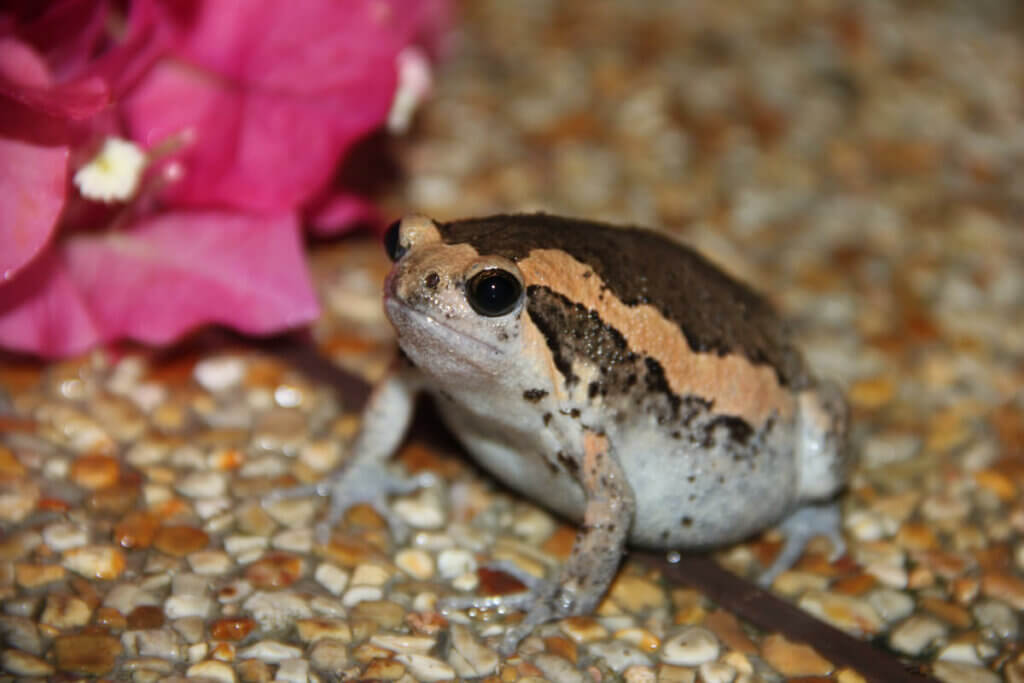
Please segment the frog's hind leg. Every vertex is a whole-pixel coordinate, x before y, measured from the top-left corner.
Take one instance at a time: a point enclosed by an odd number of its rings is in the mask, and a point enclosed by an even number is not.
[[[527,608],[527,613],[520,623],[506,631],[500,649],[503,654],[512,654],[521,639],[537,626],[551,620],[591,613],[602,598],[616,573],[635,512],[634,494],[605,437],[589,432],[584,433],[584,454],[579,476],[586,498],[583,523],[575,541],[572,552],[557,581],[546,581],[514,570],[509,572],[527,586],[527,592],[504,596],[447,600],[441,605],[445,608]]]
[[[828,561],[833,562],[845,554],[846,546],[841,530],[841,512],[838,500],[833,500],[825,503],[803,505],[788,516],[778,527],[784,537],[783,546],[772,565],[759,576],[757,580],[762,587],[769,587],[779,575],[792,567],[799,559],[809,542],[817,536],[824,536],[832,542],[832,552]]]

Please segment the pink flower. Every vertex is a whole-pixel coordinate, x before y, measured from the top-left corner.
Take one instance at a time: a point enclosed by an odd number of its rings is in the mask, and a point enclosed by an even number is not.
[[[164,344],[203,323],[223,323],[248,333],[266,333],[309,322],[319,312],[301,250],[301,215],[318,232],[331,232],[374,215],[368,201],[336,184],[335,175],[340,161],[353,144],[424,93],[424,52],[441,32],[446,0],[209,0],[135,0],[121,17],[103,0],[58,0],[41,13],[32,1],[0,14],[0,346],[47,355],[67,355],[119,337]],[[120,23],[125,28],[115,37],[109,31]]]

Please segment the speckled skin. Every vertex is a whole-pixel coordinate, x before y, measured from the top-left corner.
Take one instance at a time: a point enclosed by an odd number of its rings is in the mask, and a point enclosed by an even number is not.
[[[407,361],[374,394],[357,448],[362,460],[385,457],[397,445],[416,390],[432,394],[449,428],[484,467],[508,485],[583,525],[572,554],[559,580],[538,591],[522,625],[507,636],[506,650],[534,625],[555,617],[590,612],[611,582],[626,542],[654,548],[700,548],[731,543],[775,523],[806,503],[829,499],[843,486],[850,463],[845,450],[846,409],[839,393],[813,379],[774,313],[762,299],[692,251],[653,233],[541,215],[518,215],[439,224],[422,217],[406,218],[397,233],[397,260],[385,284],[385,308]],[[509,313],[492,317],[479,314],[467,301],[467,284],[476,272],[491,269],[507,271],[522,285],[523,295]]]

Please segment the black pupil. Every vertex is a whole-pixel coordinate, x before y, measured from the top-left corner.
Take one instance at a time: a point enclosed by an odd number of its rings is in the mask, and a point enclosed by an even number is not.
[[[472,278],[469,283],[468,294],[469,303],[477,313],[491,317],[507,314],[514,309],[519,300],[522,290],[520,283],[513,275],[505,271],[496,269],[483,271]]]
[[[387,256],[393,261],[397,261],[404,253],[406,250],[399,245],[399,236],[401,221],[396,219],[388,228],[384,236],[384,244]]]

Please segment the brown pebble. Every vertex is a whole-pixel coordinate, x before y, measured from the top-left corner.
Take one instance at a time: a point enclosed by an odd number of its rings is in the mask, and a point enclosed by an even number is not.
[[[578,649],[576,643],[569,639],[561,636],[550,636],[544,641],[548,651],[564,658],[576,665],[578,657]]]
[[[824,676],[829,674],[834,668],[832,664],[823,658],[810,646],[800,643],[794,643],[777,634],[773,634],[766,637],[762,643],[761,650],[762,657],[775,669],[786,676]]]
[[[1012,501],[1016,496],[1016,487],[1011,479],[1001,472],[994,470],[982,470],[974,473],[974,477],[976,482],[980,487],[988,490],[995,494],[1001,501],[1006,502]]]
[[[738,651],[745,654],[755,654],[757,650],[756,646],[744,631],[740,622],[734,615],[723,610],[715,610],[706,616],[704,625],[714,633],[729,649]]]
[[[143,630],[159,628],[163,626],[165,622],[165,617],[163,609],[157,606],[143,605],[135,608],[127,615],[126,623],[129,630]]]
[[[544,542],[541,549],[552,556],[564,561],[569,558],[577,533],[577,528],[563,524],[558,526],[552,534]]]
[[[210,629],[210,633],[213,638],[217,640],[228,641],[238,641],[243,639],[252,631],[256,624],[254,620],[247,618],[240,617],[238,618],[226,618],[218,619],[211,624]]]
[[[101,514],[122,515],[135,507],[140,495],[141,490],[140,483],[123,479],[115,484],[95,491],[86,501],[86,505],[90,512]]]
[[[136,548],[141,549],[148,548],[152,543],[160,524],[160,519],[152,513],[138,511],[127,514],[114,528],[113,537],[114,542],[125,548]]]
[[[269,683],[273,678],[273,673],[271,667],[266,663],[262,661],[253,659],[239,661],[236,665],[236,670],[239,675],[240,679],[243,683]]]
[[[87,675],[104,675],[113,669],[122,648],[118,639],[108,635],[86,633],[56,637],[53,647],[57,668],[62,671]]]
[[[397,680],[405,674],[405,669],[403,665],[393,659],[379,657],[371,660],[365,668],[360,678],[364,680],[375,680],[386,681]]]
[[[930,550],[937,547],[937,540],[934,531],[922,523],[908,522],[902,525],[898,531],[895,539],[897,544],[902,547],[914,550]]]
[[[27,588],[31,588],[63,580],[66,576],[66,572],[65,568],[59,565],[49,564],[17,564],[15,567],[15,575],[17,583],[21,586]]]
[[[876,578],[869,574],[863,573],[845,577],[838,580],[833,584],[832,589],[835,592],[852,596],[862,595],[877,586],[878,582]]]
[[[930,612],[949,624],[961,628],[966,628],[970,626],[972,622],[972,618],[966,609],[957,605],[934,598],[928,597],[923,597],[919,599],[919,606],[925,610]]]
[[[209,536],[203,530],[196,527],[185,525],[175,525],[173,526],[164,526],[156,533],[153,544],[157,549],[176,557],[182,557],[205,547],[209,540]]]
[[[78,485],[91,490],[96,490],[111,486],[117,482],[120,471],[119,463],[115,458],[104,455],[86,455],[78,458],[71,464],[70,473],[71,480]]]
[[[989,597],[1005,601],[1017,610],[1024,610],[1024,581],[1012,575],[1002,572],[990,572],[985,575],[982,581],[982,592]]]
[[[64,566],[84,577],[105,580],[116,579],[125,569],[125,557],[116,547],[110,546],[91,545],[68,549],[63,553],[62,560]]]
[[[0,445],[0,481],[10,481],[18,479],[24,476],[26,472],[26,468],[21,463],[10,449]]]
[[[259,560],[251,564],[246,570],[245,574],[246,578],[254,587],[264,589],[283,588],[289,586],[302,576],[304,569],[304,563],[302,558],[294,554],[281,552],[273,552],[265,555]]]
[[[107,628],[111,631],[116,632],[124,630],[127,625],[127,620],[119,611],[111,607],[99,607],[94,614],[93,621],[96,625]]]
[[[485,567],[481,567],[477,569],[477,574],[479,581],[479,590],[482,594],[489,595],[502,595],[522,592],[527,588],[524,584],[509,574],[499,570],[492,569]]]

